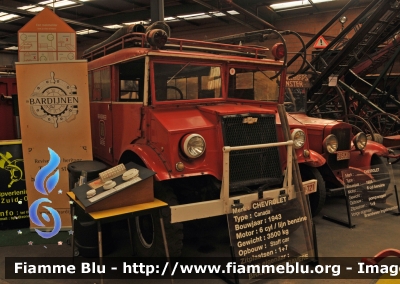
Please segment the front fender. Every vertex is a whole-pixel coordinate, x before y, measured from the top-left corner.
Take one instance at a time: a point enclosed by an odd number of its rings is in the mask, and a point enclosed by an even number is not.
[[[153,149],[147,145],[141,144],[131,144],[123,149],[123,153],[120,158],[120,159],[129,152],[133,152],[140,160],[142,160],[147,168],[155,172],[155,180],[160,181],[170,179],[170,176],[164,164],[157,153]]]
[[[306,159],[303,154],[299,158],[299,155],[297,155],[297,159],[299,164],[304,164],[311,167],[319,167],[323,166],[326,162],[326,160],[323,156],[316,152],[312,150],[308,150],[310,151],[310,156],[307,158]]]
[[[372,156],[375,155],[382,157],[386,157],[390,154],[387,148],[381,144],[373,141],[368,141],[368,142],[365,148],[362,152],[358,151],[352,147],[352,150],[350,154],[350,161],[349,166],[352,167],[356,168],[369,167],[371,163]]]

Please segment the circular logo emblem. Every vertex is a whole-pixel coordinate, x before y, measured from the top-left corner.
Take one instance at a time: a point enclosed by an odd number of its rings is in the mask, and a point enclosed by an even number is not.
[[[37,85],[34,92],[28,102],[30,105],[31,112],[34,116],[54,125],[56,129],[59,123],[72,121],[78,112],[78,102],[77,89],[75,85],[70,85],[64,81],[55,77],[55,73],[51,71],[49,79],[43,81]]]

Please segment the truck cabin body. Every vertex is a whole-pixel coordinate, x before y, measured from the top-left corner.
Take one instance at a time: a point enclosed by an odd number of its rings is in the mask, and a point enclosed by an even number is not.
[[[278,117],[278,104],[283,104],[286,73],[285,66],[274,51],[270,53],[266,47],[250,47],[170,38],[166,40],[152,38],[163,33],[150,29],[147,33],[133,32],[111,40],[85,53],[84,58],[88,59],[92,136],[94,156],[111,165],[133,162],[146,167],[155,172],[154,196],[170,204],[169,210],[161,210],[165,221],[165,233],[171,241],[168,245],[169,254],[176,257],[181,253],[183,239],[182,222],[228,214],[239,197],[241,205],[247,206],[259,198],[285,200],[282,206],[286,214],[297,218],[301,214],[308,216],[308,208],[300,206],[291,178],[291,153],[292,141],[285,141]],[[133,238],[139,256],[162,256],[164,249],[157,214],[135,217],[135,228]],[[272,147],[259,146],[273,143]]]
[[[281,128],[277,124],[277,105],[284,102],[285,72],[282,61],[266,59],[267,49],[172,39],[161,49],[148,46],[142,33],[133,33],[129,35],[134,39],[134,47],[120,49],[108,54],[89,53],[85,56],[88,60],[92,134],[94,156],[111,165],[132,161],[142,165],[156,172],[155,179],[159,181],[168,181],[179,180],[180,187],[186,178],[191,178],[190,187],[203,186],[204,182],[192,182],[207,178],[220,185],[223,173],[222,156],[222,147],[272,143],[270,142],[284,141]],[[286,166],[286,150],[283,146],[253,150],[244,150],[230,156],[230,189],[233,191],[266,184],[277,187],[282,186],[283,172]]]
[[[353,126],[340,120],[324,119],[317,117],[310,117],[306,114],[307,104],[307,93],[309,85],[307,75],[299,75],[292,79],[288,78],[285,96],[285,104],[288,115],[294,120],[303,125],[307,129],[309,145],[310,149],[320,154],[325,158],[326,162],[324,166],[319,168],[326,183],[328,188],[343,187],[343,181],[341,171],[350,167],[357,168],[368,167],[375,164],[381,163],[379,157],[386,156],[389,154],[387,148],[377,142],[371,141],[361,137],[357,138],[354,132]],[[355,143],[358,138],[363,146],[363,149],[357,149]]]

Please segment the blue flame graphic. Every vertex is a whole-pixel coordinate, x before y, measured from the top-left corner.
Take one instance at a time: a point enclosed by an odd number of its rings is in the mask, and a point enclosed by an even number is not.
[[[50,148],[48,148],[50,155],[50,159],[48,164],[39,170],[35,178],[34,185],[36,190],[41,193],[45,195],[48,195],[55,187],[58,182],[59,178],[59,170],[57,170],[54,174],[49,177],[46,183],[47,192],[44,186],[45,180],[47,176],[48,176],[56,169],[60,162],[60,158],[59,155]]]
[[[34,230],[43,238],[47,238],[46,239],[50,238],[54,236],[60,231],[61,227],[61,219],[59,213],[54,209],[50,207],[44,206],[42,206],[46,209],[51,213],[52,217],[54,220],[54,229],[50,232],[43,232],[37,229]],[[46,198],[41,198],[32,203],[32,204],[29,209],[29,215],[32,222],[38,226],[43,227],[45,226],[39,219],[37,212],[38,212],[38,208],[41,203],[46,202],[51,203],[51,200],[50,200]],[[51,221],[50,220],[49,216],[45,213],[42,213],[42,214],[43,219],[47,222]]]

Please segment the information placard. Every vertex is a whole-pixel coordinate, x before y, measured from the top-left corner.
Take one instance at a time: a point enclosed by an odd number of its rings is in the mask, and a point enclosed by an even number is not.
[[[309,230],[311,223],[304,212],[302,204],[298,198],[287,200],[287,196],[282,196],[275,199],[267,199],[255,200],[248,207],[244,206],[240,203],[232,209],[232,214],[228,214],[228,220],[231,243],[236,261],[241,264],[262,266],[263,265],[277,265],[283,262],[297,262],[308,261],[312,258],[314,254],[311,247],[312,241],[312,237]],[[261,273],[248,273],[248,279],[258,279],[275,276]]]
[[[349,209],[349,214],[351,218],[357,217],[368,218],[375,216],[381,215],[388,212],[394,212],[398,211],[398,207],[396,199],[396,195],[390,183],[395,181],[392,172],[391,165],[387,165],[383,163],[368,167],[355,169],[351,168],[342,171],[342,175],[345,187],[344,187]]]

